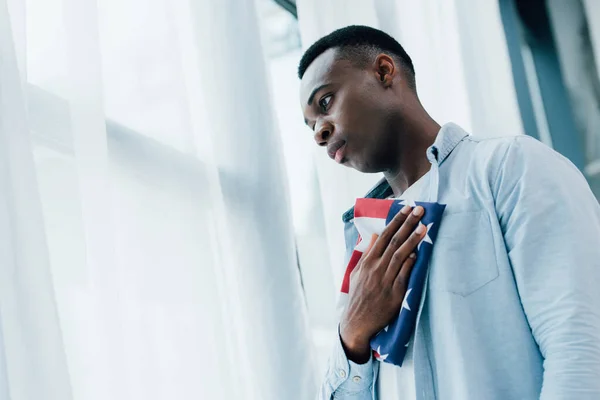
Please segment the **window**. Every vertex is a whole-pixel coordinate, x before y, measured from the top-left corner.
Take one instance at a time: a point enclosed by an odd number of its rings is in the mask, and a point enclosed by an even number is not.
[[[590,18],[586,6],[594,3],[577,0],[566,2],[559,0],[499,0],[510,55],[519,105],[526,133],[539,139],[569,158],[586,175],[596,196],[600,198],[600,76],[596,62],[600,48],[591,37],[591,28],[600,22]]]
[[[588,177],[597,196],[600,196],[600,76],[590,30],[590,25],[599,22],[588,17],[592,14],[587,12],[582,0],[568,2],[553,0],[549,0],[547,4],[553,36],[556,44],[558,57],[568,95],[573,111],[576,127],[584,146],[585,164],[584,171]]]
[[[99,89],[79,104],[70,103],[64,94],[71,82],[64,48],[63,6],[44,1],[27,16],[27,105],[33,140],[34,156],[57,306],[74,393],[79,398],[85,398],[90,376],[112,371],[121,380],[108,390],[130,390],[130,398],[211,397],[209,385],[198,386],[196,373],[207,381],[221,382],[227,374],[218,359],[208,368],[197,363],[199,352],[211,358],[213,349],[200,349],[195,343],[215,343],[224,318],[215,302],[219,292],[213,266],[216,262],[210,248],[213,219],[206,166],[193,150],[183,84],[179,56],[170,45],[174,31],[164,24],[177,22],[173,19],[159,18],[161,1],[145,8],[113,1],[102,1],[100,7],[113,7],[110,21],[100,21],[103,83],[94,75],[83,83]],[[91,141],[84,144],[106,146],[102,161],[79,159],[73,128],[75,106],[79,116],[89,111],[92,129],[106,125],[106,134],[97,135],[102,142]],[[111,357],[114,353],[101,354],[97,363],[88,370],[82,368],[91,343],[123,350],[118,363],[105,369],[102,356]],[[95,172],[85,171],[92,163],[109,179],[111,189],[94,198],[97,191],[82,190],[82,185],[94,186],[95,179],[81,179]],[[112,211],[110,222],[94,212],[105,204]],[[148,378],[170,363],[173,367],[154,380]],[[153,360],[146,368],[135,369],[143,360]],[[102,303],[92,296],[102,288]],[[85,66],[95,71],[96,59]]]

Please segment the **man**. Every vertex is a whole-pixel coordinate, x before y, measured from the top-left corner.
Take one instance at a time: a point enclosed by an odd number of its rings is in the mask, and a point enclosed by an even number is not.
[[[383,172],[385,178],[366,196],[378,198],[396,197],[422,201],[427,187],[436,187],[439,204],[447,204],[436,239],[416,328],[402,367],[372,359],[369,341],[398,313],[410,271],[409,255],[423,235],[422,230],[410,234],[424,211],[421,207],[404,209],[371,246],[371,251],[360,260],[360,273],[352,277],[348,304],[340,319],[339,334],[320,393],[319,399],[446,399],[469,400],[600,399],[600,208],[583,176],[567,159],[528,136],[485,138],[469,135],[455,124],[440,126],[426,113],[417,96],[413,63],[399,43],[385,33],[368,27],[352,26],[334,32],[311,45],[300,62],[301,102],[306,124],[314,131],[314,138],[336,162],[366,173]],[[344,214],[349,255],[358,237],[353,224],[353,209]]]

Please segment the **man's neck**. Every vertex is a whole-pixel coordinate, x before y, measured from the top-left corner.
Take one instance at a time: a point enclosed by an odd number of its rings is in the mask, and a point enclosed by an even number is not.
[[[397,168],[384,172],[384,176],[393,190],[395,196],[399,196],[408,188],[428,172],[431,166],[426,154],[427,149],[433,144],[441,127],[432,119],[427,115],[420,121],[415,121],[412,127],[409,127],[410,131],[405,131],[404,136],[410,139],[410,146],[399,149],[399,164]]]

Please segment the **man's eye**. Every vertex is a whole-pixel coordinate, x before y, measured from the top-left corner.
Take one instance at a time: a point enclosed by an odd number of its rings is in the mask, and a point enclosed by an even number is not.
[[[326,112],[330,103],[331,99],[332,99],[332,95],[328,95],[319,100],[319,106],[323,112]]]

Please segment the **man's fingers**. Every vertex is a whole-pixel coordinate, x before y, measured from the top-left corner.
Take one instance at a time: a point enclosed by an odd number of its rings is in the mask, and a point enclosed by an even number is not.
[[[386,279],[391,282],[395,279],[405,262],[415,250],[418,245],[424,236],[426,232],[425,226],[421,224],[398,249],[390,255],[386,255],[389,259],[386,271]],[[385,265],[386,260],[382,258],[382,265]],[[385,253],[383,257],[386,257]]]
[[[364,256],[368,255],[371,250],[374,246],[379,236],[378,234],[372,234],[372,235],[369,246],[368,247],[363,254],[363,256]]]
[[[427,233],[427,229],[425,225],[421,223],[414,231],[410,236],[401,246],[399,250],[403,252],[408,255],[416,248],[426,234]]]
[[[389,263],[391,258],[398,249],[406,242],[424,214],[424,208],[419,206],[413,209],[409,216],[407,217],[402,225],[395,233],[392,237],[387,247],[384,251],[382,258],[382,262],[385,264]],[[409,252],[404,255],[408,256]]]
[[[377,241],[379,235],[375,234],[372,234],[371,239],[369,245],[366,250],[365,250],[361,256],[360,261],[363,261],[365,258],[371,251]],[[363,263],[359,262],[358,264],[351,273],[350,276],[351,281],[353,279],[353,275],[357,274],[359,270]]]
[[[404,261],[400,270],[397,274],[394,280],[393,284],[393,288],[394,292],[404,291],[407,289],[410,276],[413,267],[416,261],[416,253],[411,253],[409,257]]]
[[[398,212],[386,227],[383,231],[376,244],[373,249],[373,253],[375,256],[379,256],[383,254],[392,238],[394,235],[403,224],[412,211],[411,207],[407,205]]]

